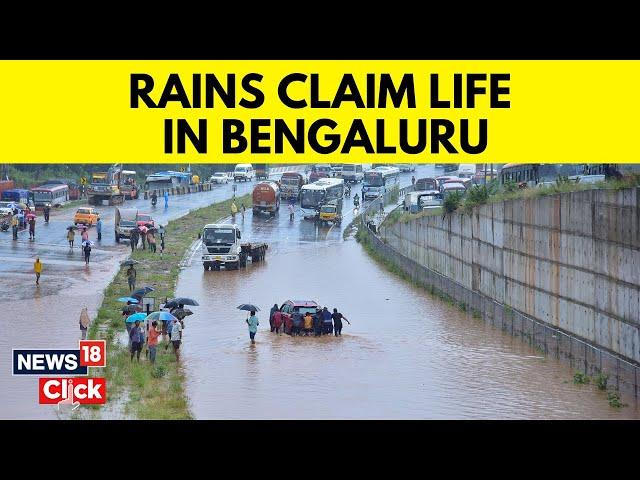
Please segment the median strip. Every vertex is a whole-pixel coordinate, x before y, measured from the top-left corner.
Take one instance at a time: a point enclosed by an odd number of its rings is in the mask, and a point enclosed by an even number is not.
[[[184,372],[177,364],[171,347],[165,352],[164,343],[159,344],[155,368],[142,354],[140,363],[130,361],[130,355],[122,313],[122,303],[117,302],[117,298],[130,295],[124,266],[104,291],[104,299],[96,317],[89,330],[89,338],[107,339],[107,366],[102,372],[107,379],[108,402],[106,408],[117,408],[123,410],[117,412],[117,418],[154,419],[192,419],[184,389]],[[186,215],[168,223],[165,229],[165,240],[166,248],[163,254],[150,252],[146,250],[136,250],[130,257],[140,263],[136,265],[137,275],[136,287],[150,286],[156,289],[148,295],[155,297],[157,305],[174,296],[182,260],[191,247],[204,225],[230,214],[232,199],[191,211]],[[251,195],[235,198],[236,205],[244,204],[248,209],[252,206]],[[102,406],[90,407],[89,416],[100,417]],[[188,318],[185,322],[188,342]]]

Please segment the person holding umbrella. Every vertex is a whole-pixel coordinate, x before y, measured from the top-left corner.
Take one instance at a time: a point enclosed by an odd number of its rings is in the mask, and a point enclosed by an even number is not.
[[[250,314],[249,318],[246,319],[246,323],[248,324],[249,334],[251,342],[251,344],[255,344],[255,336],[257,332],[257,327],[259,324],[259,322],[255,311],[251,311]]]
[[[134,326],[130,329],[129,336],[131,344],[131,354],[130,361],[133,361],[134,354],[136,354],[138,362],[140,361],[140,356],[144,339],[142,328],[140,326],[140,320],[135,320]]]

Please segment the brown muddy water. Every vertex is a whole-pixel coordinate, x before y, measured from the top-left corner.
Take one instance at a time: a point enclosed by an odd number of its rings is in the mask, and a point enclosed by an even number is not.
[[[329,243],[273,244],[266,262],[240,271],[205,272],[197,261],[182,273],[177,294],[197,298],[200,304],[186,321],[183,345],[188,394],[194,416],[199,419],[638,419],[640,412],[634,399],[623,399],[631,405],[617,410],[608,405],[606,394],[589,385],[573,385],[573,370],[555,359],[543,357],[528,345],[394,277],[369,258],[356,242],[336,240]],[[330,308],[337,307],[353,323],[344,327],[342,338],[329,337],[315,338],[278,336],[269,332],[268,311],[274,303],[282,304],[286,299],[312,299]],[[256,346],[250,345],[244,313],[234,307],[247,301],[262,308]]]

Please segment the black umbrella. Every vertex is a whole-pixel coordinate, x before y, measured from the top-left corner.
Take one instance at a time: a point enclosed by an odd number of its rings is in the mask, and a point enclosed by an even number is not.
[[[73,226],[69,226],[68,225],[67,230],[76,230],[78,227],[75,225],[71,225]]]
[[[184,305],[199,306],[199,303],[195,300],[190,298],[184,297],[176,297],[165,304],[165,308],[172,308],[177,307],[180,305]]]
[[[242,304],[237,307],[239,310],[252,311],[260,311],[260,309],[256,306],[252,304]]]
[[[134,293],[130,296],[143,296],[150,292],[154,291],[154,288],[147,286],[144,287],[133,292]]]
[[[148,224],[143,225],[149,229],[154,228],[155,228],[155,225],[150,223],[146,223]]]
[[[129,313],[129,314],[141,311],[143,309],[138,305],[126,305],[126,306],[122,308],[122,312],[125,313]]]
[[[120,265],[127,266],[131,266],[139,263],[138,261],[130,259],[129,259],[125,261]]]
[[[192,310],[187,309],[179,308],[172,312],[173,315],[180,320],[184,319],[185,317],[193,314]]]

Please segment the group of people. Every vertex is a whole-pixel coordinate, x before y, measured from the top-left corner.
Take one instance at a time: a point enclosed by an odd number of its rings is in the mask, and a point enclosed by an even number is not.
[[[184,321],[177,319],[169,321],[162,321],[162,327],[159,329],[158,321],[147,322],[146,320],[144,326],[138,319],[133,323],[127,323],[126,318],[131,314],[127,309],[123,309],[123,315],[129,339],[130,357],[131,363],[135,356],[139,363],[141,353],[145,344],[147,345],[146,354],[153,366],[156,359],[158,343],[161,335],[165,344],[165,351],[167,351],[170,342],[177,361],[180,361],[180,348],[182,340],[182,334],[184,327]],[[169,311],[175,311],[175,308]],[[128,301],[128,305],[132,304]]]
[[[88,227],[83,225],[80,229],[81,231],[81,244],[80,246],[82,250],[84,256],[85,264],[89,266],[91,252],[92,248],[92,243],[89,239],[89,231]],[[70,248],[73,248],[75,240],[75,230],[72,226],[68,228],[67,238]],[[102,229],[102,221],[99,217],[96,224],[97,236],[98,241],[102,240],[101,239]]]
[[[152,206],[155,206],[157,203],[158,197],[156,192],[155,189],[152,193],[151,198]],[[168,209],[169,195],[167,191],[166,190],[163,195],[164,199],[164,207]]]
[[[244,204],[245,203],[241,203],[241,206],[239,210],[236,204],[233,200],[230,208],[231,210],[232,221],[236,222],[235,221],[235,218],[236,214],[240,211],[243,221],[245,217],[246,208]]]
[[[271,332],[280,334],[284,333],[290,335],[316,336],[329,335],[341,336],[343,325],[343,320],[350,324],[349,320],[335,308],[331,313],[326,306],[321,309],[318,308],[314,313],[310,310],[304,313],[298,312],[291,314],[283,314],[276,303],[271,309],[270,314],[270,324]]]
[[[160,236],[160,253],[163,253],[165,248],[165,229],[161,224],[158,229],[134,228],[131,232],[130,240],[131,252],[138,248],[145,250],[147,249],[147,243],[150,252],[155,253],[157,252],[157,246],[155,234],[157,232]]]

